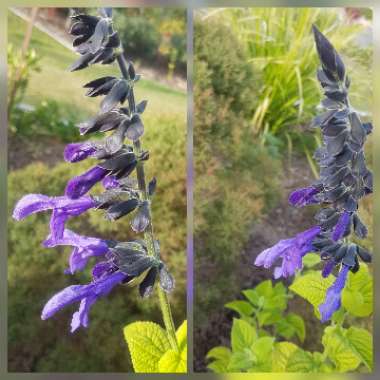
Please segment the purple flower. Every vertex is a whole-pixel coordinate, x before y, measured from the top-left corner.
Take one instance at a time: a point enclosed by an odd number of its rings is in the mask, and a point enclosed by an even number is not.
[[[322,272],[322,277],[326,278],[327,277],[330,275],[336,264],[336,263],[334,259],[329,259],[329,260],[325,262]]]
[[[127,275],[119,271],[114,272],[106,271],[108,272],[99,278],[95,278],[90,284],[84,285],[74,285],[67,287],[55,295],[48,301],[44,307],[40,319],[45,320],[53,316],[57,312],[63,308],[73,303],[80,302],[79,310],[73,314],[71,324],[71,332],[76,331],[81,326],[88,327],[89,323],[89,312],[92,305],[102,296],[107,296],[116,285],[127,279]]]
[[[75,233],[65,228],[62,238],[58,240],[53,240],[50,235],[47,240],[44,241],[44,247],[53,247],[59,245],[69,245],[74,247],[70,257],[69,264],[69,273],[73,274],[77,271],[83,270],[86,265],[88,261],[91,257],[99,256],[103,256],[107,253],[109,248],[107,242],[104,240],[92,237],[82,236]]]
[[[86,194],[95,184],[103,179],[107,175],[108,171],[98,166],[96,166],[79,176],[72,178],[68,183],[65,190],[65,193],[69,198],[76,199]]]
[[[96,152],[96,148],[95,147],[92,143],[86,142],[84,143],[74,143],[68,144],[65,148],[64,153],[64,157],[65,161],[70,162],[77,162],[83,160],[92,155]]]
[[[313,250],[312,242],[315,237],[320,233],[321,229],[319,226],[315,226],[303,232],[298,234],[293,238],[281,240],[275,245],[265,250],[258,255],[255,261],[255,265],[265,267],[263,268],[268,268],[274,265],[275,261],[280,258],[282,259],[282,264],[274,269],[274,278],[287,277],[291,276],[298,270],[302,268],[302,259],[305,254]]]
[[[307,205],[319,203],[319,202],[316,198],[315,200],[315,195],[319,193],[318,189],[312,186],[309,186],[309,187],[297,189],[290,194],[289,199],[288,199],[290,204],[296,207],[302,207]]]
[[[13,214],[13,219],[20,220],[32,214],[48,210],[53,210],[50,222],[50,229],[51,237],[48,239],[52,242],[59,241],[63,236],[65,227],[65,223],[67,219],[73,216],[78,216],[96,205],[96,204],[92,198],[87,196],[76,199],[72,199],[65,196],[51,197],[40,194],[28,194],[20,199],[16,205]]]
[[[338,221],[335,227],[332,236],[332,240],[336,241],[340,240],[344,235],[350,222],[351,218],[351,213],[347,211],[344,211],[340,216]]]
[[[346,280],[349,269],[349,266],[343,265],[341,270],[338,275],[333,285],[327,290],[326,297],[324,303],[319,306],[319,310],[321,315],[321,321],[324,322],[328,321],[332,316],[334,312],[340,308],[341,304],[341,293],[345,285]]]
[[[120,184],[118,180],[117,180],[115,176],[111,175],[106,177],[102,180],[102,183],[103,187],[107,190],[115,188],[119,186]]]

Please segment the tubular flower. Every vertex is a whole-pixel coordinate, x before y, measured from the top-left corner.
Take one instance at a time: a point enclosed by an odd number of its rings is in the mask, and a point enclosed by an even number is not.
[[[373,179],[372,174],[366,166],[364,152],[366,137],[372,130],[371,123],[362,123],[357,112],[350,107],[348,97],[350,82],[343,62],[333,46],[314,25],[313,30],[317,50],[321,65],[317,75],[325,96],[322,102],[325,112],[314,119],[313,126],[321,128],[322,144],[316,151],[314,157],[320,168],[320,177],[317,182],[309,186],[295,190],[289,195],[289,203],[297,208],[312,204],[320,204],[321,208],[315,216],[319,227],[305,231],[307,238],[303,240],[297,234],[295,238],[282,240],[274,246],[264,251],[257,256],[255,264],[267,268],[273,265],[276,259],[282,258],[282,265],[274,270],[274,278],[290,276],[302,267],[302,258],[305,253],[312,251],[318,253],[325,262],[322,272],[322,277],[327,278],[337,266],[342,268],[333,286],[328,289],[325,301],[320,307],[322,321],[327,321],[340,306],[341,293],[349,270],[354,273],[359,269],[360,259],[367,263],[371,261],[371,254],[359,245],[342,240],[350,236],[352,229],[358,238],[364,238],[368,232],[366,227],[357,214],[360,199],[372,192]]]
[[[319,203],[315,196],[315,195],[319,193],[319,189],[313,186],[308,186],[310,187],[302,188],[298,189],[292,192],[289,197],[289,203],[294,206],[297,207],[302,207],[307,205]]]
[[[143,232],[151,222],[150,206],[156,183],[155,178],[149,182],[146,191],[141,184],[145,179],[145,174],[137,181],[129,176],[135,171],[139,161],[149,160],[149,153],[142,150],[139,139],[144,134],[144,127],[141,116],[145,109],[147,102],[143,101],[136,105],[132,89],[134,83],[141,77],[135,72],[132,62],[126,63],[122,57],[123,63],[118,60],[122,74],[122,78],[107,76],[95,79],[84,85],[89,97],[104,96],[97,116],[78,125],[79,133],[110,132],[105,138],[92,141],[68,144],[63,152],[65,161],[75,163],[88,158],[101,160],[86,172],[69,180],[66,187],[64,196],[50,196],[39,194],[29,194],[20,199],[14,208],[13,216],[16,220],[20,220],[31,214],[51,210],[50,234],[43,243],[45,247],[54,247],[60,245],[72,246],[67,273],[73,274],[84,269],[92,257],[96,261],[92,269],[92,281],[84,285],[71,285],[55,294],[47,303],[42,312],[41,318],[45,320],[66,306],[75,303],[80,303],[79,308],[72,316],[71,331],[76,331],[80,326],[89,327],[89,310],[100,297],[106,297],[117,284],[138,285],[141,297],[148,297],[152,292],[157,278],[163,291],[170,292],[174,287],[174,281],[160,257],[159,244],[150,233],[151,242],[149,251],[144,240],[121,242],[80,235],[64,227],[69,218],[80,215],[90,209],[106,212],[107,219],[115,221],[136,210],[136,214],[130,224],[136,233]],[[113,31],[111,8],[101,8],[99,16],[76,14],[71,17],[74,21],[69,33],[76,37],[73,42],[74,49],[82,56],[70,67],[72,71],[79,70],[96,63],[109,64],[121,55],[120,42],[117,32]],[[86,195],[98,182],[102,182],[104,192],[94,195]],[[125,139],[131,140],[133,146],[125,144]],[[128,106],[120,106],[128,99]]]
[[[305,254],[313,250],[312,242],[315,237],[319,234],[321,230],[319,226],[315,226],[303,232],[298,234],[293,238],[282,240],[272,247],[265,250],[258,255],[255,261],[255,265],[267,268],[273,266],[278,258],[282,260],[281,266],[274,267],[274,278],[287,277],[294,275],[296,271],[302,269],[302,259]]]
[[[96,203],[92,198],[87,196],[76,199],[72,199],[66,196],[51,197],[40,194],[28,194],[18,201],[13,212],[13,219],[20,220],[32,214],[43,211],[52,210],[52,214],[50,222],[50,234],[51,232],[50,240],[53,242],[59,241],[63,236],[66,221],[71,217],[80,215],[89,209],[95,207]]]
[[[104,256],[109,250],[109,246],[110,242],[100,239],[92,237],[88,237],[79,235],[70,230],[65,229],[62,238],[57,241],[53,241],[50,236],[43,243],[45,247],[54,247],[58,245],[68,245],[74,247],[69,260],[69,271],[72,275],[77,271],[83,270],[90,258],[93,257]]]
[[[73,178],[68,182],[65,190],[65,194],[72,199],[76,199],[86,194],[94,185],[100,181],[107,175],[108,171],[98,166],[96,166],[79,176]]]
[[[333,285],[327,290],[326,297],[324,303],[319,306],[319,310],[321,314],[321,321],[326,322],[332,317],[333,313],[339,309],[341,305],[341,294],[344,288],[346,281],[349,269],[350,269],[347,265],[343,265],[341,270],[338,275]]]

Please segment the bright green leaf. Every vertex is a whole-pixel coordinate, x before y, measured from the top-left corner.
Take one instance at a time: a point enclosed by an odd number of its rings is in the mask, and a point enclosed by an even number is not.
[[[187,321],[185,320],[177,330],[176,332],[176,336],[179,347],[180,352],[187,343]]]
[[[272,355],[272,360],[273,364],[272,371],[275,372],[286,372],[287,370],[287,366],[289,358],[295,351],[299,349],[295,344],[288,342],[281,342],[274,345],[274,349]]]
[[[230,361],[231,351],[228,347],[222,346],[218,346],[213,348],[207,353],[206,359],[213,359],[222,360],[226,362]]]
[[[246,348],[240,351],[236,352],[234,352],[231,356],[230,361],[228,367],[228,372],[241,372],[246,371],[250,368],[255,365],[256,359],[254,353],[248,348]]]
[[[296,334],[302,343],[305,338],[305,325],[303,320],[300,316],[293,313],[289,313],[289,314],[280,319],[276,324],[276,329],[279,334],[287,339],[291,338]]]
[[[321,260],[320,255],[319,255],[315,253],[309,253],[305,255],[302,261],[304,266],[307,268],[311,268],[315,266],[321,262]]]
[[[182,351],[178,352],[171,349],[166,352],[160,359],[158,364],[158,368],[160,373],[187,373],[187,345],[185,345]]]
[[[289,288],[294,292],[311,303],[314,307],[317,315],[319,315],[318,306],[324,302],[325,297],[327,289],[334,283],[335,277],[331,275],[327,278],[323,278],[320,272],[314,271],[301,276],[297,277],[293,283]]]
[[[235,311],[242,317],[248,317],[253,314],[254,308],[250,303],[246,301],[236,300],[225,304],[225,307]]]
[[[354,327],[350,327],[346,333],[346,337],[350,343],[351,348],[355,351],[358,356],[365,365],[371,372],[373,365],[373,339],[372,335],[367,330],[360,328]]]
[[[272,364],[272,353],[274,346],[274,338],[272,337],[261,337],[254,341],[253,345],[252,346],[252,351],[257,359],[257,364],[263,365],[264,364],[268,364],[269,366],[269,371]]]
[[[368,270],[368,268],[365,264],[361,264],[359,271],[356,273],[349,272],[347,282],[342,294],[342,304],[349,313],[355,316],[362,317],[369,316],[373,310],[373,280],[371,275]]]
[[[347,334],[347,330],[338,326],[330,326],[325,329],[324,334],[322,338],[322,343],[325,349],[325,352],[328,356],[331,361],[335,364],[337,371],[342,372],[352,371],[356,369],[360,364],[362,360],[360,356],[353,348],[349,340],[346,335]]]
[[[135,372],[151,373],[155,373],[159,372],[158,364],[162,356],[170,349],[170,345],[166,333],[158,324],[151,322],[135,322],[124,327],[124,335],[128,345],[132,360],[133,365]]]
[[[231,333],[231,344],[233,352],[243,351],[244,348],[251,347],[254,341],[257,337],[256,331],[254,327],[247,322],[241,319],[234,318]]]
[[[315,361],[313,354],[307,351],[303,350],[299,348],[289,356],[286,369],[287,372],[308,372],[306,373],[315,372],[319,372],[320,368],[320,364],[319,361]]]

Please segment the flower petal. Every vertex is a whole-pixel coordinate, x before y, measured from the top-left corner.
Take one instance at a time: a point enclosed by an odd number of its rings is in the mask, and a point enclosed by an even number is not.
[[[339,273],[337,278],[334,283],[327,291],[324,303],[319,306],[319,310],[321,315],[321,321],[326,322],[332,317],[333,313],[339,309],[341,305],[341,293],[345,285],[349,268],[349,267],[344,265]]]
[[[101,180],[106,176],[108,172],[104,169],[98,166],[96,166],[79,176],[75,177],[69,181],[66,187],[65,192],[66,196],[72,199],[78,199],[89,191],[95,184]]]
[[[346,211],[344,211],[340,216],[338,221],[335,227],[332,236],[332,240],[336,241],[340,240],[344,235],[350,223],[351,219],[351,213]]]
[[[51,209],[54,207],[54,203],[51,197],[45,195],[39,194],[28,194],[20,199],[17,203],[13,212],[13,219],[20,220],[31,214]]]
[[[83,299],[82,300],[80,304],[79,310],[73,314],[71,324],[71,333],[75,332],[78,328],[82,326],[87,328],[89,324],[89,316],[88,316],[91,306],[96,302],[97,298],[98,297],[91,296]]]
[[[73,303],[78,302],[87,297],[95,297],[97,298],[108,295],[115,285],[123,281],[126,275],[120,272],[115,272],[104,278],[86,285],[74,285],[67,287],[52,297],[44,307],[40,318],[44,320],[53,316],[56,312]]]
[[[288,200],[290,204],[296,207],[302,207],[307,205],[319,203],[318,200],[315,199],[315,195],[319,192],[315,187],[309,186],[309,187],[297,189],[291,193]]]
[[[90,156],[96,152],[96,149],[93,144],[87,142],[85,143],[74,143],[68,144],[65,148],[64,153],[64,157],[65,161],[70,162],[77,162],[85,159]]]

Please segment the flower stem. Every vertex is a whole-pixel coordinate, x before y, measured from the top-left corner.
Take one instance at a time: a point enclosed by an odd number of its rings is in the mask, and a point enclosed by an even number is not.
[[[173,320],[168,296],[159,285],[157,288],[160,307],[169,342],[172,349],[178,351],[178,344],[175,332],[175,328]],[[144,233],[144,237],[146,242],[149,255],[159,258],[159,254],[156,250],[154,242],[154,236],[152,218],[150,204],[149,205],[149,224]],[[143,161],[139,161],[136,168],[138,186],[144,201],[149,201],[149,196],[147,190],[145,174]],[[122,53],[117,56],[117,61],[121,72],[124,78],[128,80],[130,79],[127,67],[127,63]],[[131,87],[128,97],[128,101],[131,114],[135,113],[135,101],[133,89]],[[140,140],[136,140],[133,144],[136,156],[142,152],[141,144]]]

